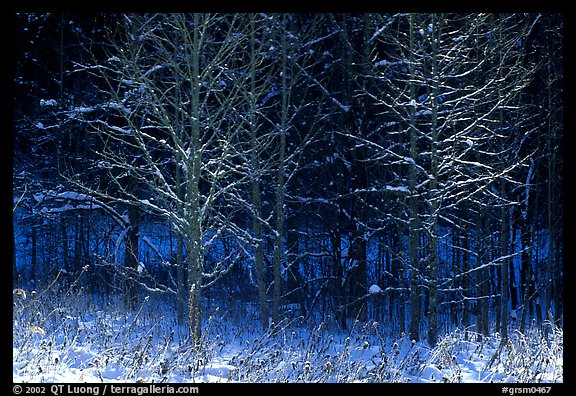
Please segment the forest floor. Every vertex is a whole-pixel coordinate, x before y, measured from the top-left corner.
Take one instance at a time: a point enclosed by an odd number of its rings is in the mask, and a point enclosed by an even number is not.
[[[86,382],[90,383],[113,382],[197,383],[202,382],[301,382],[308,383],[341,382],[499,382],[541,383],[563,382],[563,330],[551,325],[530,329],[524,333],[511,329],[508,341],[503,343],[498,333],[483,338],[470,331],[454,330],[442,336],[433,348],[425,341],[414,342],[404,335],[393,336],[385,322],[352,323],[346,333],[327,321],[303,320],[297,316],[283,322],[272,331],[262,331],[257,316],[237,307],[220,310],[212,308],[213,316],[205,318],[203,336],[193,342],[182,327],[177,325],[175,311],[160,299],[147,298],[127,315],[120,298],[103,306],[82,295],[59,297],[46,294],[33,297],[18,293],[14,295],[13,322],[13,382]]]

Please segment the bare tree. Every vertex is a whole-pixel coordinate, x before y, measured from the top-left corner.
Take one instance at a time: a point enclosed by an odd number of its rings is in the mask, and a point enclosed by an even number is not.
[[[180,305],[187,291],[188,322],[192,335],[198,337],[201,331],[202,290],[228,271],[241,255],[240,249],[228,260],[220,262],[208,269],[205,265],[205,257],[221,237],[229,236],[238,230],[233,221],[235,203],[229,199],[246,174],[243,163],[234,149],[243,125],[239,110],[245,107],[247,96],[244,91],[249,84],[250,74],[244,72],[244,65],[239,56],[249,44],[249,36],[244,35],[243,19],[238,15],[176,14],[124,15],[122,24],[110,34],[112,40],[107,62],[89,67],[79,66],[79,70],[96,70],[107,84],[108,101],[98,107],[105,110],[106,116],[87,120],[102,141],[99,165],[106,170],[112,187],[106,189],[88,189],[90,194],[101,199],[141,210],[168,220],[182,244],[183,252],[178,251],[178,273],[176,289]],[[128,188],[135,183],[139,188]]]
[[[529,78],[530,71],[523,68],[516,45],[525,33],[524,26],[507,17],[503,23],[507,28],[500,40],[489,15],[410,14],[393,16],[383,16],[372,37],[372,52],[381,54],[370,74],[377,87],[364,92],[388,120],[387,124],[402,137],[399,141],[383,140],[377,135],[356,139],[372,151],[371,160],[404,167],[404,171],[396,177],[398,187],[386,186],[374,189],[381,192],[402,190],[407,198],[405,216],[401,219],[408,227],[408,266],[410,293],[410,337],[418,339],[422,308],[428,318],[428,341],[434,343],[438,334],[437,316],[442,303],[440,290],[449,291],[457,278],[442,270],[438,254],[444,239],[440,234],[441,227],[451,227],[467,234],[473,226],[479,239],[485,238],[489,231],[484,217],[492,214],[494,210],[515,204],[500,187],[504,182],[516,186],[515,172],[527,163],[527,156],[512,155],[511,140],[519,138],[518,134],[507,135],[508,121],[516,103]],[[489,268],[505,265],[508,251],[502,251],[498,257],[491,257],[479,248],[476,257],[477,269],[471,269],[461,276],[469,276],[471,271],[479,271],[476,290],[480,307],[486,309],[491,298],[487,280]],[[487,323],[482,323],[482,332],[487,331]],[[479,216],[475,221],[473,212]]]

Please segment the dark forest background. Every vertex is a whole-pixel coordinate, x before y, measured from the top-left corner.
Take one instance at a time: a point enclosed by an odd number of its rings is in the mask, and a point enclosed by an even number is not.
[[[287,314],[318,315],[346,329],[353,320],[384,319],[396,331],[434,343],[438,336],[453,327],[472,328],[484,336],[495,330],[506,337],[509,328],[563,322],[564,281],[563,118],[563,17],[559,14],[131,14],[21,13],[14,15],[13,142],[13,288],[40,290],[54,283],[84,291],[105,305],[112,295],[122,295],[128,310],[150,292],[171,300],[180,322],[199,335],[204,313],[211,313],[213,301],[254,304],[262,327],[279,322]]]

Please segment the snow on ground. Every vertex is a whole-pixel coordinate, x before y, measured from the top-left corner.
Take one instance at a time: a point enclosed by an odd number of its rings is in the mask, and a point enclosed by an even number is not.
[[[224,312],[216,311],[205,320],[203,336],[194,343],[188,336],[185,329],[176,324],[174,310],[161,301],[145,300],[135,312],[125,315],[120,301],[110,302],[104,310],[91,300],[71,296],[69,300],[50,298],[23,301],[21,296],[15,295],[13,334],[13,382],[85,382],[90,383],[113,382],[165,382],[176,383],[221,382],[563,382],[563,334],[561,329],[549,326],[542,330],[533,328],[524,334],[512,330],[508,342],[503,342],[498,334],[482,338],[470,331],[455,330],[440,339],[433,349],[425,341],[415,342],[402,335],[393,337],[382,322],[352,323],[350,331],[344,332],[327,321],[312,324],[297,317],[285,321],[272,331],[260,331],[256,313],[238,312],[238,307]]]

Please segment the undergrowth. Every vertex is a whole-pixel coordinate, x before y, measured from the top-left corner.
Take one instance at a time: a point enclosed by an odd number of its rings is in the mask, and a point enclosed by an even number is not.
[[[377,322],[353,323],[349,331],[344,332],[327,322],[311,323],[299,317],[286,319],[267,331],[259,330],[260,322],[249,315],[240,315],[234,310],[212,309],[213,315],[206,318],[201,339],[191,340],[185,327],[177,325],[174,312],[161,297],[145,298],[134,311],[127,311],[121,298],[112,298],[104,304],[79,290],[65,293],[51,287],[39,295],[28,295],[22,290],[15,290],[13,316],[13,381],[54,382],[84,381],[90,382],[367,382],[563,382],[563,330],[551,324],[522,333],[513,330],[505,341],[497,334],[481,338],[469,329],[465,331],[457,329],[439,339],[433,349],[425,342],[413,342],[405,334],[392,339],[382,324]]]

